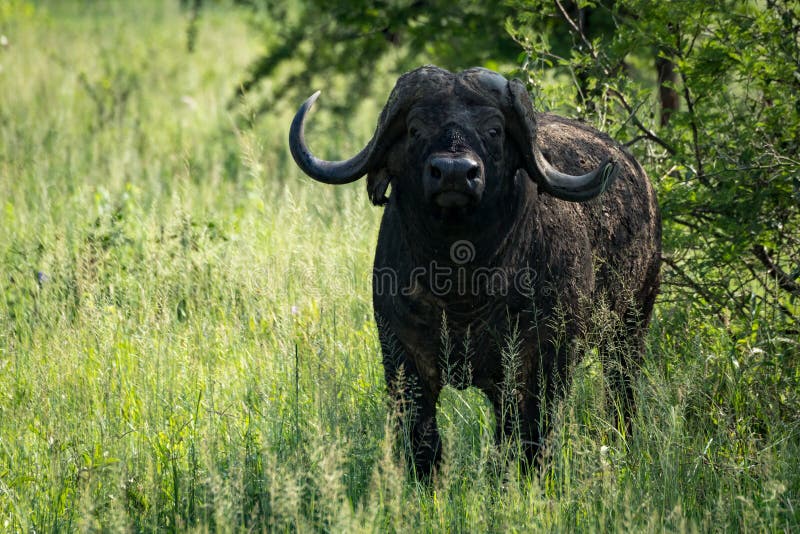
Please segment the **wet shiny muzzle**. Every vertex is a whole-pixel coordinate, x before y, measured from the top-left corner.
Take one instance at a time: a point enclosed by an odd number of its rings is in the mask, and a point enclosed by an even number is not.
[[[434,154],[429,159],[426,165],[424,179],[426,197],[437,206],[444,209],[461,208],[477,204],[481,199],[485,185],[483,165],[479,159],[470,155],[460,154]]]

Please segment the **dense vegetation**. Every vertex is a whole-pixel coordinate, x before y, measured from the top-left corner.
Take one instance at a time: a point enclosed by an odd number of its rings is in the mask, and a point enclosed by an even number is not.
[[[488,16],[482,3],[466,2],[457,15],[440,2],[387,3],[371,9],[352,1],[351,19],[325,10],[322,2],[205,3],[37,3],[10,0],[0,3],[0,530],[397,530],[795,530],[800,524],[800,349],[798,339],[800,253],[799,54],[800,9],[792,2],[656,2],[633,0],[606,3],[510,2]],[[665,220],[665,286],[650,333],[646,362],[637,385],[638,414],[628,435],[609,420],[603,381],[589,347],[566,400],[552,409],[557,423],[539,473],[524,478],[493,443],[491,413],[480,394],[448,390],[440,415],[446,463],[432,488],[407,479],[394,446],[370,298],[371,255],[381,211],[369,207],[361,185],[327,188],[301,178],[285,148],[285,133],[296,103],[289,96],[327,87],[340,115],[318,113],[309,141],[330,157],[353,154],[371,133],[376,113],[399,70],[423,61],[455,68],[478,62],[515,72],[530,83],[537,107],[582,117],[627,143],[641,159],[658,189]],[[275,55],[306,12],[324,12],[283,58]],[[352,28],[367,34],[375,50],[356,66],[360,32],[325,48],[324,40]],[[459,56],[462,37],[486,28]],[[255,74],[274,55],[276,68]]]

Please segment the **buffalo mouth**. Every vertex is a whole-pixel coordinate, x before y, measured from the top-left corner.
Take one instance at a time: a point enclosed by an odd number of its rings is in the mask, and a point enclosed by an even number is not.
[[[473,196],[463,192],[455,191],[447,191],[436,194],[433,198],[430,205],[433,217],[440,224],[446,226],[460,226],[468,223],[478,206],[480,200]]]
[[[464,192],[458,191],[444,191],[435,195],[433,200],[436,206],[443,209],[456,209],[465,208],[476,202],[474,196]]]

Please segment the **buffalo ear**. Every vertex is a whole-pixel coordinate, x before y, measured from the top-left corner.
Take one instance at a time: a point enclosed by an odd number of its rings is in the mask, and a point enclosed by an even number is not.
[[[585,174],[573,175],[559,171],[543,155],[537,139],[537,125],[531,102],[524,85],[515,79],[508,83],[511,113],[508,122],[508,129],[517,142],[521,152],[523,166],[531,179],[537,183],[539,190],[559,199],[574,202],[584,202],[595,198],[607,190],[619,173],[620,167],[613,154],[609,154],[598,166]]]
[[[385,206],[388,202],[387,191],[392,179],[386,167],[382,167],[373,171],[370,171],[367,176],[367,190],[370,201],[377,206]]]
[[[537,128],[536,120],[530,98],[525,86],[521,81],[515,79],[508,82],[509,100],[509,112],[507,118],[507,129],[518,146],[522,160],[522,166],[533,181],[538,181],[538,170],[535,163],[533,152],[536,140]]]

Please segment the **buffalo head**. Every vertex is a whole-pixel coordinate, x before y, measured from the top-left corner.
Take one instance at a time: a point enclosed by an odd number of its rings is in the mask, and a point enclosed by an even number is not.
[[[486,204],[501,205],[520,168],[538,185],[540,190],[563,200],[584,201],[595,197],[607,188],[617,174],[617,163],[609,159],[587,174],[576,176],[564,174],[552,167],[537,144],[537,126],[530,100],[523,84],[482,68],[474,68],[455,74],[436,67],[426,66],[407,73],[398,80],[382,112],[372,139],[356,156],[344,161],[325,161],[314,157],[304,141],[304,127],[308,112],[320,94],[315,92],[300,108],[291,125],[290,146],[294,159],[302,170],[316,180],[331,184],[346,184],[367,175],[368,192],[373,204],[385,204],[388,200],[386,194],[391,183],[394,194],[409,203],[441,220],[458,221],[481,209]]]

